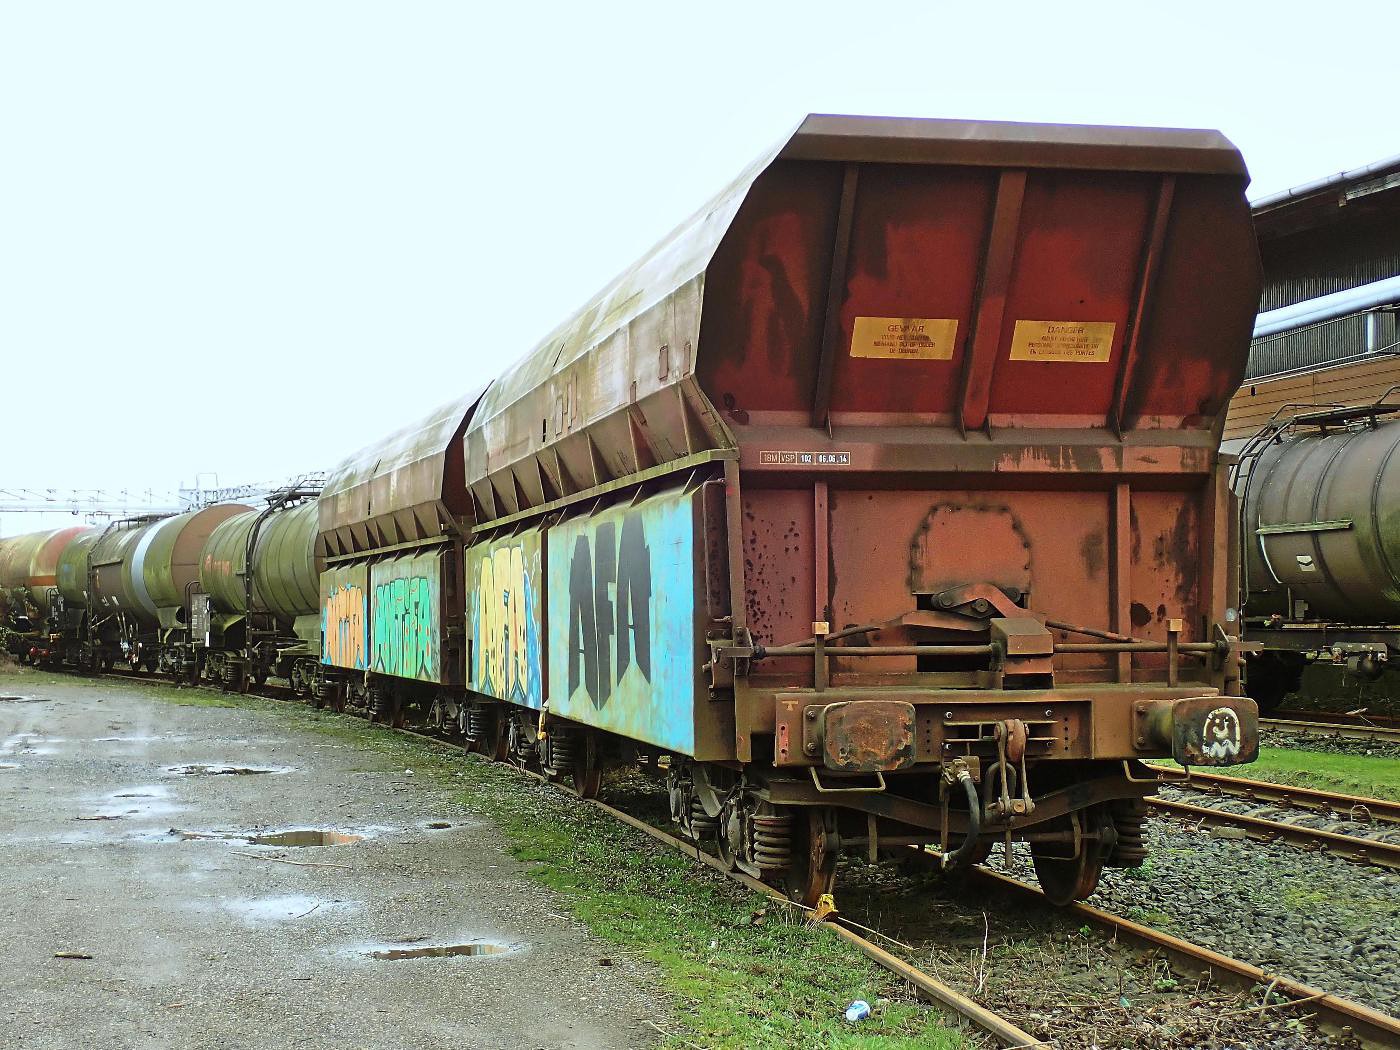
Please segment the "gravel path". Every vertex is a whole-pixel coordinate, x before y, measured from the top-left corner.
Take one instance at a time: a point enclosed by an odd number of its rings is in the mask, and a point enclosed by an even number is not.
[[[0,1046],[26,1048],[272,1050],[276,1048],[620,1048],[650,1044],[668,1013],[648,968],[590,937],[502,850],[495,830],[469,822],[440,790],[356,747],[287,729],[258,712],[181,706],[142,698],[140,687],[107,682],[49,686],[8,677],[0,693],[25,692],[34,702],[0,701],[0,921],[7,947],[0,968]],[[311,848],[257,845],[245,836],[294,829],[333,830],[361,840]],[[486,942],[508,949],[486,957],[375,959],[367,953]],[[258,775],[218,771],[229,766],[272,770]]]

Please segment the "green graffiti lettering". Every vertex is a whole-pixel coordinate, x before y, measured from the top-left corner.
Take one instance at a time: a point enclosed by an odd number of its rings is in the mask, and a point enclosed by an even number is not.
[[[434,681],[438,679],[435,636],[437,631],[435,591],[429,578],[418,576],[393,580],[375,586],[373,620],[373,670],[390,675]]]

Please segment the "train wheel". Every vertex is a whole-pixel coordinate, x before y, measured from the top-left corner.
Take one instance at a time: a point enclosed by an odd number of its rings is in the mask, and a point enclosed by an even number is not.
[[[1105,862],[1099,836],[1111,827],[1111,822],[1098,806],[1064,819],[1054,821],[1054,828],[1070,829],[1069,820],[1079,819],[1086,831],[1097,833],[1094,837],[1084,837],[1079,843],[1077,856],[1065,857],[1066,846],[1056,843],[1031,843],[1033,866],[1042,891],[1052,904],[1063,906],[1088,898],[1096,888]]]
[[[492,762],[504,762],[509,754],[508,720],[498,704],[478,705],[479,713],[474,723],[474,728],[472,748]]]
[[[447,732],[449,721],[446,712],[444,697],[434,693],[426,718],[427,727],[434,731],[442,733]]]
[[[582,798],[596,798],[601,786],[602,768],[598,760],[597,738],[595,732],[583,731],[579,735],[575,765],[572,770],[573,785]]]
[[[791,900],[808,908],[815,907],[823,895],[831,893],[835,880],[837,852],[829,847],[828,833],[834,829],[834,814],[821,807],[803,807],[803,811],[792,819],[792,859],[782,878],[783,888]]]
[[[732,795],[724,800],[718,820],[716,831],[718,856],[730,872],[737,870],[743,850],[743,840],[744,832],[741,813],[737,796]]]

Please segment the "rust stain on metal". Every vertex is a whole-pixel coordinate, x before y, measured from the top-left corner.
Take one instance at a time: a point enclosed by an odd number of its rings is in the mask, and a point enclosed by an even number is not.
[[[822,758],[828,768],[843,772],[859,773],[888,772],[910,767],[914,764],[915,708],[909,703],[873,700],[834,703],[821,708],[808,708],[809,711],[820,711],[823,745]]]

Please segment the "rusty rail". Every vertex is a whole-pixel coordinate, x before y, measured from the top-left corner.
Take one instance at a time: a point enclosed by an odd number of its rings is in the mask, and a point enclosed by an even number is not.
[[[970,1021],[1008,1047],[1017,1050],[1052,1050],[1052,1044],[1038,1039],[949,986],[919,970],[841,923],[838,915],[835,919],[809,920],[814,927],[828,929],[882,967],[902,978],[930,998]],[[718,859],[684,840],[597,799],[579,799],[613,817],[729,877],[755,892],[798,910],[806,910],[764,883],[741,872],[731,871]],[[580,798],[572,789],[528,770],[521,769],[523,773]]]
[[[1355,724],[1325,723],[1306,720],[1260,717],[1260,728],[1292,733],[1302,736],[1332,737],[1390,743],[1400,743],[1400,726],[1370,726]]]
[[[1063,912],[1110,931],[1115,935],[1160,950],[1178,964],[1216,976],[1222,975],[1248,987],[1261,986],[1288,997],[1318,1016],[1323,1028],[1334,1033],[1349,1033],[1360,1039],[1366,1047],[1389,1048],[1400,1045],[1400,1019],[1283,976],[1269,973],[1260,968],[1086,904],[1076,903],[1063,908]],[[1043,901],[1043,895],[1037,888],[1006,875],[978,867],[977,873],[989,882],[1015,893]]]
[[[1270,713],[1274,718],[1316,722],[1323,718],[1329,724],[1367,728],[1400,729],[1400,717],[1383,714],[1367,714],[1365,709],[1359,709],[1355,712],[1310,711],[1306,710],[1279,708]]]
[[[1335,815],[1340,819],[1348,819],[1361,823],[1379,823],[1400,824],[1400,801],[1345,794],[1316,789],[1203,772],[1193,769],[1184,778],[1170,780],[1171,785],[1200,791],[1204,793],[1286,806]]]
[[[1304,848],[1320,848],[1340,857],[1393,869],[1400,869],[1400,845],[1367,838],[1300,826],[1283,822],[1153,797],[1147,800],[1153,808],[1170,815],[1209,826],[1234,827],[1242,830],[1248,838],[1264,842],[1285,841]]]

